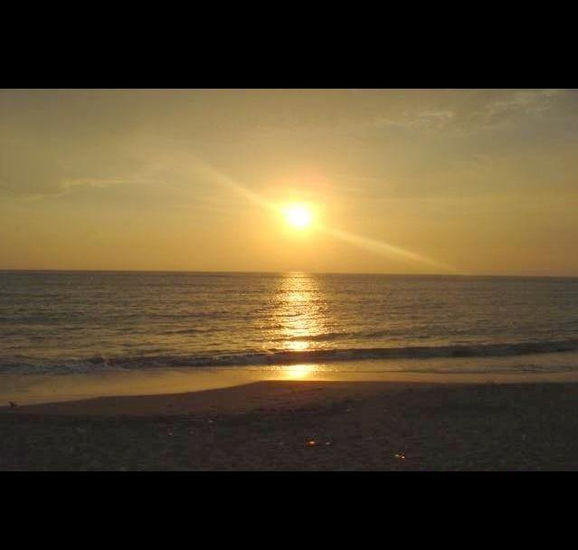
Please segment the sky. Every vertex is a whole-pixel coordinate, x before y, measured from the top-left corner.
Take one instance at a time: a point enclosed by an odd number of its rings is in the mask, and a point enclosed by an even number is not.
[[[362,273],[457,273],[479,275],[545,275],[578,276],[578,91],[562,90],[203,90],[0,90],[0,269],[43,269],[357,272]],[[307,205],[314,217],[311,226],[301,231],[287,224],[281,208],[296,203]]]

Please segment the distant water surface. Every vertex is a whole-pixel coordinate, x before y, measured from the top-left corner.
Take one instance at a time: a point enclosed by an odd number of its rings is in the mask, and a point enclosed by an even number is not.
[[[577,370],[573,359],[578,351],[578,278],[548,278],[362,275],[286,273],[66,272],[0,272],[0,373],[67,373],[133,369],[334,363],[347,368],[348,362],[379,359],[383,369],[411,370],[419,359],[420,370],[437,369],[444,361],[455,371],[471,369],[474,363],[483,369],[536,370]]]

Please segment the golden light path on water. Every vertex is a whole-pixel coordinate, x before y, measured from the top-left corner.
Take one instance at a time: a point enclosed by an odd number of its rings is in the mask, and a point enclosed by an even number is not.
[[[316,366],[312,364],[297,364],[284,367],[281,371],[281,379],[295,380],[304,379],[309,377],[316,372]]]
[[[433,259],[426,256],[380,240],[372,239],[341,230],[324,226],[320,224],[315,224],[317,229],[335,238],[377,254],[383,254],[398,259],[404,259],[438,268],[456,274],[466,274],[466,272],[448,264]],[[207,163],[197,158],[191,157],[191,168],[200,175],[215,182],[228,187],[263,208],[283,214],[286,207],[271,203],[258,194],[251,191],[229,176],[219,171]]]
[[[280,336],[284,338],[283,347],[286,351],[303,352],[311,349],[309,338],[324,333],[324,316],[319,304],[313,299],[320,291],[314,278],[304,277],[300,274],[288,274],[281,280],[277,295],[277,306],[274,316],[282,327]]]

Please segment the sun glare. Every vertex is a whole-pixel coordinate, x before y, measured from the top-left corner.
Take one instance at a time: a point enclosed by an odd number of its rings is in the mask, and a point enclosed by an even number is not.
[[[310,226],[313,218],[311,210],[307,206],[299,204],[294,204],[285,207],[283,210],[287,223],[292,227],[298,229],[304,229]]]
[[[304,364],[300,364],[296,365],[291,365],[283,368],[282,377],[284,379],[305,379],[314,374],[316,369],[314,365]]]

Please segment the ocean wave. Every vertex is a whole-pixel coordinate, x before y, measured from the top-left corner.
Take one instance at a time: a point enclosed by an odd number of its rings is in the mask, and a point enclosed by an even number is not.
[[[101,356],[82,358],[65,358],[61,359],[49,358],[49,359],[14,356],[15,357],[0,358],[0,373],[5,374],[83,374],[112,371],[127,370],[122,364],[122,360],[111,360]]]
[[[156,354],[106,357],[102,355],[85,358],[53,358],[47,359],[18,356],[0,358],[0,373],[60,374],[71,373],[88,373],[125,370],[176,367],[202,367],[279,365],[366,360],[467,358],[496,358],[578,351],[578,339],[559,341],[505,343],[491,344],[393,347],[385,348],[326,349],[302,351],[274,350],[262,351],[250,351],[246,353],[226,353],[197,355],[181,354]]]

